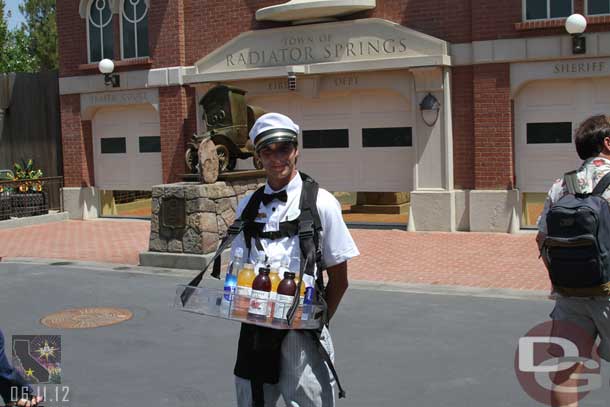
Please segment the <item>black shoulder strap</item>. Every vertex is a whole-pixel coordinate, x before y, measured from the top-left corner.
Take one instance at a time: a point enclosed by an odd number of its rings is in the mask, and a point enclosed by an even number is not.
[[[265,187],[263,186],[255,191],[251,197],[243,211],[240,218],[247,222],[254,222],[258,213]]]
[[[227,233],[220,244],[212,259],[208,262],[203,270],[189,283],[187,287],[181,295],[181,300],[184,307],[196,288],[200,284],[205,273],[212,263],[213,265],[212,276],[216,278],[220,278],[221,270],[221,256],[224,250],[228,248],[239,234],[243,231],[247,248],[250,249],[250,239],[248,238],[246,230],[250,230],[252,224],[257,215],[261,199],[264,192],[264,186],[255,191],[248,203],[242,212],[241,216],[228,228]]]
[[[319,187],[315,180],[306,174],[301,173],[303,181],[304,181],[301,198],[300,207],[301,212],[305,211],[310,213],[313,220],[314,232],[314,241],[316,252],[316,259],[315,259],[318,270],[322,271],[326,269],[320,245],[320,234],[323,228],[322,227],[317,205],[317,199]],[[323,273],[319,273],[320,279]],[[323,281],[321,281],[323,287]]]
[[[601,196],[606,190],[610,185],[610,173],[607,173],[597,184],[594,189],[592,193],[593,196]]]
[[[214,264],[213,269],[212,276],[216,278],[220,278],[221,255],[232,243],[237,236],[244,230],[244,223],[241,219],[237,219],[229,228],[226,235],[222,240],[217,250],[211,260],[206,265],[202,271],[190,282],[181,295],[181,302],[184,307],[194,292],[194,290],[200,283],[205,273],[211,264]]]
[[[323,276],[323,270],[325,269],[320,246],[320,238],[321,224],[316,204],[319,187],[317,183],[310,177],[301,172],[303,183],[299,208],[301,212],[298,221],[298,232],[300,249],[300,264],[299,281],[297,289],[300,292],[304,274],[314,276],[316,266],[318,270],[315,293],[317,302],[324,304],[325,298]],[[298,302],[295,295],[295,299],[287,314],[288,324],[291,325],[298,306]],[[323,319],[326,324],[327,316],[324,314]]]
[[[244,241],[248,252],[247,256],[250,257],[251,244],[253,237],[258,251],[264,251],[258,235],[262,231],[263,225],[255,222],[256,217],[258,213],[264,192],[264,185],[255,191],[242,213],[241,219],[245,221],[244,232]]]
[[[567,172],[564,174],[563,179],[564,182],[568,193],[573,195],[576,194],[579,189],[577,184],[577,180],[576,176],[577,170],[572,170],[574,171]]]
[[[318,231],[322,229],[318,210],[317,209],[317,198],[319,186],[315,180],[306,174],[302,172],[300,172],[303,182],[303,186],[301,195],[300,206],[300,210],[303,211],[303,209],[310,210],[312,215],[315,227]]]

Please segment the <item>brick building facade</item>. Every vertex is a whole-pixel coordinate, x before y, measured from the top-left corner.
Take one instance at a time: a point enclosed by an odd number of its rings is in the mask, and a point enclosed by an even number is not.
[[[185,170],[184,149],[192,134],[205,130],[198,101],[213,84],[226,83],[247,90],[247,102],[294,116],[306,133],[322,144],[301,151],[301,166],[332,191],[411,192],[411,230],[441,230],[506,231],[532,223],[544,193],[554,178],[578,164],[570,142],[573,129],[589,114],[608,111],[610,103],[610,47],[610,5],[607,0],[561,0],[540,8],[541,1],[427,0],[376,0],[369,8],[326,20],[294,25],[291,21],[256,20],[257,11],[278,4],[272,1],[139,0],[136,5],[120,0],[57,0],[60,63],[60,83],[65,184],[64,202],[77,217],[99,216],[103,191],[145,189],[156,183],[178,181]],[[587,52],[574,55],[571,39],[564,29],[565,18],[575,12],[587,17]],[[120,77],[120,87],[107,87],[96,66],[100,55],[111,58]],[[435,124],[426,124],[418,104],[430,93],[442,106]],[[289,91],[285,83],[289,71],[297,76],[297,91]],[[336,130],[330,145],[322,139],[331,135],[327,130]],[[349,1],[328,0],[345,6],[349,12]],[[141,150],[150,141],[154,148]]]

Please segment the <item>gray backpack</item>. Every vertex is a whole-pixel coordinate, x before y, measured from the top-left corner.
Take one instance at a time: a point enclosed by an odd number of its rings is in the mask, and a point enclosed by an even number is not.
[[[598,183],[590,194],[574,193],[575,189],[570,181],[575,172],[566,173],[565,178],[569,193],[558,200],[548,211],[546,218],[548,232],[541,249],[541,255],[546,258],[549,269],[550,278],[554,286],[568,288],[590,288],[603,285],[609,282],[610,274],[610,259],[608,258],[610,250],[610,204],[601,196],[610,184],[610,173],[606,174]]]

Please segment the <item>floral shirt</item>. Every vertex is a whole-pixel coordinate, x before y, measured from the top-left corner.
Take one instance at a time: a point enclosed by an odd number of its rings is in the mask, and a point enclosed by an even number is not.
[[[583,193],[591,193],[596,185],[603,177],[606,173],[610,172],[610,160],[600,157],[594,157],[586,160],[576,172],[577,185],[578,189],[576,192]],[[555,181],[548,194],[542,213],[538,220],[538,230],[547,235],[546,215],[550,208],[561,198],[569,193],[564,179],[560,178]],[[602,196],[610,203],[610,186]]]

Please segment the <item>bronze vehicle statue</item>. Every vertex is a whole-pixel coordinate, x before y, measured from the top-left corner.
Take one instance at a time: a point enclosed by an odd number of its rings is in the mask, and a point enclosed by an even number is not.
[[[253,157],[255,169],[263,168],[260,163],[253,155],[254,150],[248,134],[256,119],[265,113],[261,108],[247,105],[245,99],[246,92],[240,89],[224,85],[218,85],[209,90],[201,99],[200,104],[203,110],[203,118],[207,130],[202,134],[194,135],[191,141],[187,144],[186,157],[187,170],[192,173],[197,173],[199,160],[198,151],[202,141],[210,139],[214,143],[218,157],[219,167],[219,172],[232,171],[235,167],[238,159],[245,159]]]

